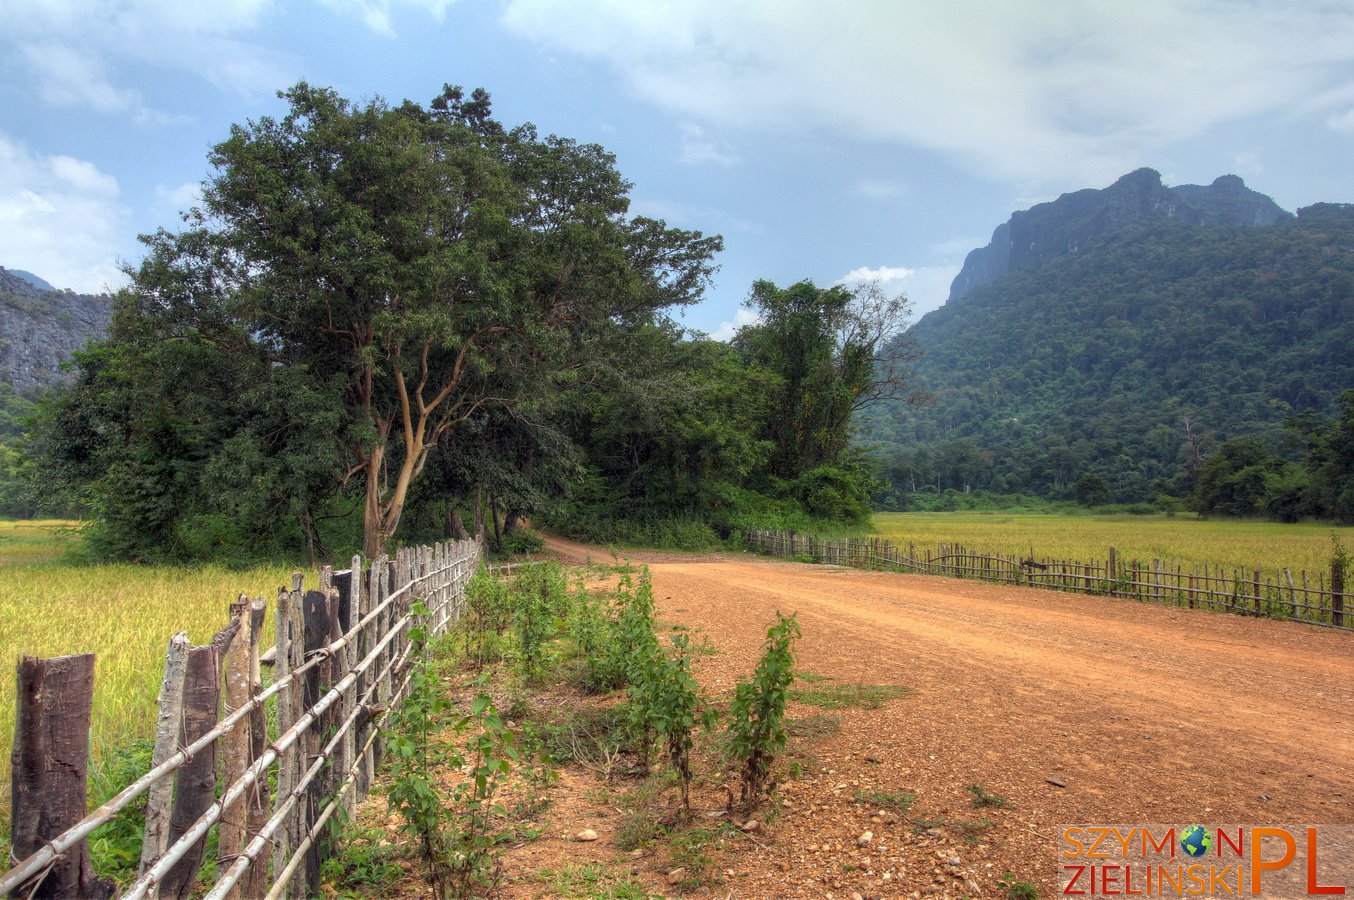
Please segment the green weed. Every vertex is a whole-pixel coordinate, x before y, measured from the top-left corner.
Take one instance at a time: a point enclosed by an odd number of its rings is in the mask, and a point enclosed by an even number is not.
[[[827,709],[837,709],[851,707],[857,707],[871,710],[879,708],[886,702],[906,695],[910,691],[906,687],[895,685],[847,685],[826,685],[818,687],[794,689],[789,692],[790,698],[798,702]]]

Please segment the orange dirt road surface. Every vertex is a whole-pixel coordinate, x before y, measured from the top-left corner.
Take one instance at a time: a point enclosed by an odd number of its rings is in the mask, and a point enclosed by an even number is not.
[[[1060,823],[1348,824],[1354,816],[1354,634],[1310,626],[1081,595],[933,577],[851,570],[732,554],[705,556],[635,552],[622,555],[650,567],[661,622],[694,628],[720,652],[697,658],[694,670],[706,691],[722,694],[751,672],[776,612],[797,613],[803,636],[796,649],[796,670],[832,678],[824,684],[894,684],[911,692],[876,709],[840,709],[841,732],[792,740],[786,756],[803,760],[805,775],[779,783],[784,803],[756,841],[720,865],[725,876],[711,891],[715,896],[1002,896],[996,884],[1005,869],[1038,886],[1041,897],[1057,893]],[[913,807],[900,815],[855,802],[857,792],[915,792]],[[611,552],[550,538],[550,551],[567,562],[612,562]],[[971,784],[1010,800],[1010,808],[974,808]],[[792,703],[791,717],[804,718],[825,711]]]

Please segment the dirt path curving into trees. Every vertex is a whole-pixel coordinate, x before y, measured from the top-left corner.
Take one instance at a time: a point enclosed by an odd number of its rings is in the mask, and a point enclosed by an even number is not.
[[[762,839],[716,863],[729,871],[714,893],[741,897],[816,896],[998,895],[996,880],[1006,869],[1054,894],[1059,823],[1354,823],[1354,635],[1316,627],[1007,586],[775,561],[750,556],[635,553],[629,557],[650,567],[661,620],[698,630],[720,652],[697,660],[697,675],[707,690],[721,693],[750,671],[775,612],[797,613],[804,634],[796,653],[798,668],[842,684],[897,684],[911,692],[876,709],[838,709],[839,733],[794,739],[789,754],[803,763],[805,777],[781,782],[786,805]],[[854,803],[858,791],[915,793],[913,806],[901,816]],[[549,549],[566,562],[611,561],[610,552],[551,538]],[[1010,807],[974,809],[971,784],[1010,800]],[[802,719],[823,711],[796,705],[791,714]],[[856,841],[868,829],[875,837],[863,848]],[[661,859],[643,871],[661,876]]]

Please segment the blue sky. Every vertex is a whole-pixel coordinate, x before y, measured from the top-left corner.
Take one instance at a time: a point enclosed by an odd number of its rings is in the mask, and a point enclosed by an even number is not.
[[[834,282],[873,276],[911,297],[918,314],[941,304],[965,255],[1013,211],[1082,187],[1102,187],[1141,165],[1159,169],[1168,184],[1203,183],[1233,172],[1289,210],[1318,201],[1354,202],[1354,0],[945,0],[841,0],[227,0],[0,0],[0,265],[31,271],[59,286],[90,292],[123,284],[118,263],[140,259],[136,234],[175,225],[209,171],[205,156],[233,123],[282,112],[275,92],[304,78],[355,99],[430,100],[446,82],[490,90],[498,119],[606,146],[634,185],[632,211],[725,237],[720,271],[706,301],[683,316],[689,327],[726,335],[753,280]]]

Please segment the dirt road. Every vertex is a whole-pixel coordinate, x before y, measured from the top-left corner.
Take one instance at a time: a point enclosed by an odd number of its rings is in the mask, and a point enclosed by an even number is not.
[[[793,742],[791,753],[804,763],[805,777],[782,783],[784,814],[768,826],[773,837],[739,859],[719,891],[737,896],[934,894],[996,896],[995,881],[1007,868],[1048,895],[1055,892],[1059,823],[1351,823],[1354,811],[1354,635],[1308,626],[1084,596],[929,577],[858,571],[733,555],[702,558],[636,553],[652,570],[661,619],[699,629],[720,652],[699,660],[697,674],[708,690],[723,691],[750,671],[776,611],[797,613],[803,631],[796,667],[842,684],[902,684],[912,692],[875,710],[839,709],[841,732]],[[853,802],[860,791],[915,793],[912,808],[899,816]],[[553,539],[550,550],[568,561],[610,561],[607,552]],[[974,809],[972,784],[1010,801],[1010,806]],[[856,841],[868,829],[874,838],[862,847]],[[800,717],[822,711],[798,707]]]

